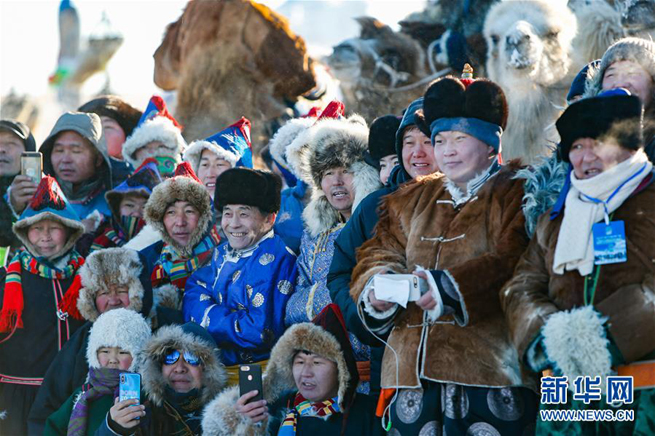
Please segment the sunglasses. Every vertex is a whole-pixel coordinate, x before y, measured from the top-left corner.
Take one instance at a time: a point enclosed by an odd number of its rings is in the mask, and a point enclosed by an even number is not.
[[[195,354],[189,351],[184,351],[183,356],[184,360],[191,366],[199,366],[202,362],[200,358]],[[172,365],[176,363],[179,359],[182,354],[177,350],[171,350],[164,358],[164,364],[168,365]]]

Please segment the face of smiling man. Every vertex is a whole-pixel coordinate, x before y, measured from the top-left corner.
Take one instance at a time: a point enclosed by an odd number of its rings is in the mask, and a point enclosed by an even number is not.
[[[271,230],[275,221],[275,214],[263,214],[257,207],[245,205],[238,205],[228,204],[223,209],[221,219],[221,225],[230,245],[234,249],[241,250],[249,248],[254,245],[267,233]]]

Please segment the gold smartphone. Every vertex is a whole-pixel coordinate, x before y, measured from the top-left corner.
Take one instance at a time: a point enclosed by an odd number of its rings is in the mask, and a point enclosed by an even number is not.
[[[43,158],[42,153],[38,152],[23,152],[21,155],[21,174],[30,177],[34,182],[38,184],[42,178]]]

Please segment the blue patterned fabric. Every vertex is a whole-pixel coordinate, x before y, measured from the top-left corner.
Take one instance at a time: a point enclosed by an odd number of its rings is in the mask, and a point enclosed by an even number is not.
[[[184,320],[200,323],[212,335],[221,351],[222,362],[227,366],[244,363],[250,363],[268,359],[272,347],[285,330],[283,313],[288,300],[294,289],[297,274],[296,257],[286,246],[282,240],[271,231],[253,248],[239,251],[231,249],[227,242],[215,248],[210,264],[194,272],[187,282],[183,303]]]
[[[281,237],[289,248],[291,248],[295,253],[299,253],[300,245],[304,227],[302,219],[302,214],[305,207],[303,199],[309,186],[300,179],[295,187],[282,190],[281,195],[281,206],[274,227],[275,233]]]
[[[334,243],[345,224],[340,224],[320,234],[316,238],[312,238],[307,231],[303,233],[298,260],[298,275],[295,292],[290,298],[286,309],[285,322],[287,326],[304,322],[309,322],[329,304],[332,303],[327,285],[327,277],[334,252]],[[359,341],[355,335],[349,333],[351,343],[357,361],[370,361],[370,347]]]

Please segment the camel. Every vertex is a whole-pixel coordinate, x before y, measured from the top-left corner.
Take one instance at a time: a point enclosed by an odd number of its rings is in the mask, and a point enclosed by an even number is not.
[[[532,163],[540,156],[549,154],[558,139],[553,124],[565,103],[565,97],[573,77],[579,71],[572,68],[572,43],[577,31],[577,19],[563,0],[505,0],[493,6],[486,18],[484,32],[488,47],[487,64],[487,76],[503,88],[509,104],[509,117],[502,143],[504,159],[522,158],[525,163]]]
[[[154,76],[155,84],[165,90],[177,90],[176,118],[184,125],[184,135],[187,141],[206,137],[243,116],[251,120],[253,145],[264,144],[272,132],[265,130],[270,121],[286,115],[289,110],[289,105],[316,86],[312,60],[307,53],[304,40],[291,31],[286,20],[267,7],[249,0],[200,1],[191,0],[180,18],[168,26],[162,42],[154,54],[155,65]]]
[[[615,5],[621,16],[621,23],[627,34],[631,36],[641,37],[647,39],[655,39],[655,0],[616,0]]]

